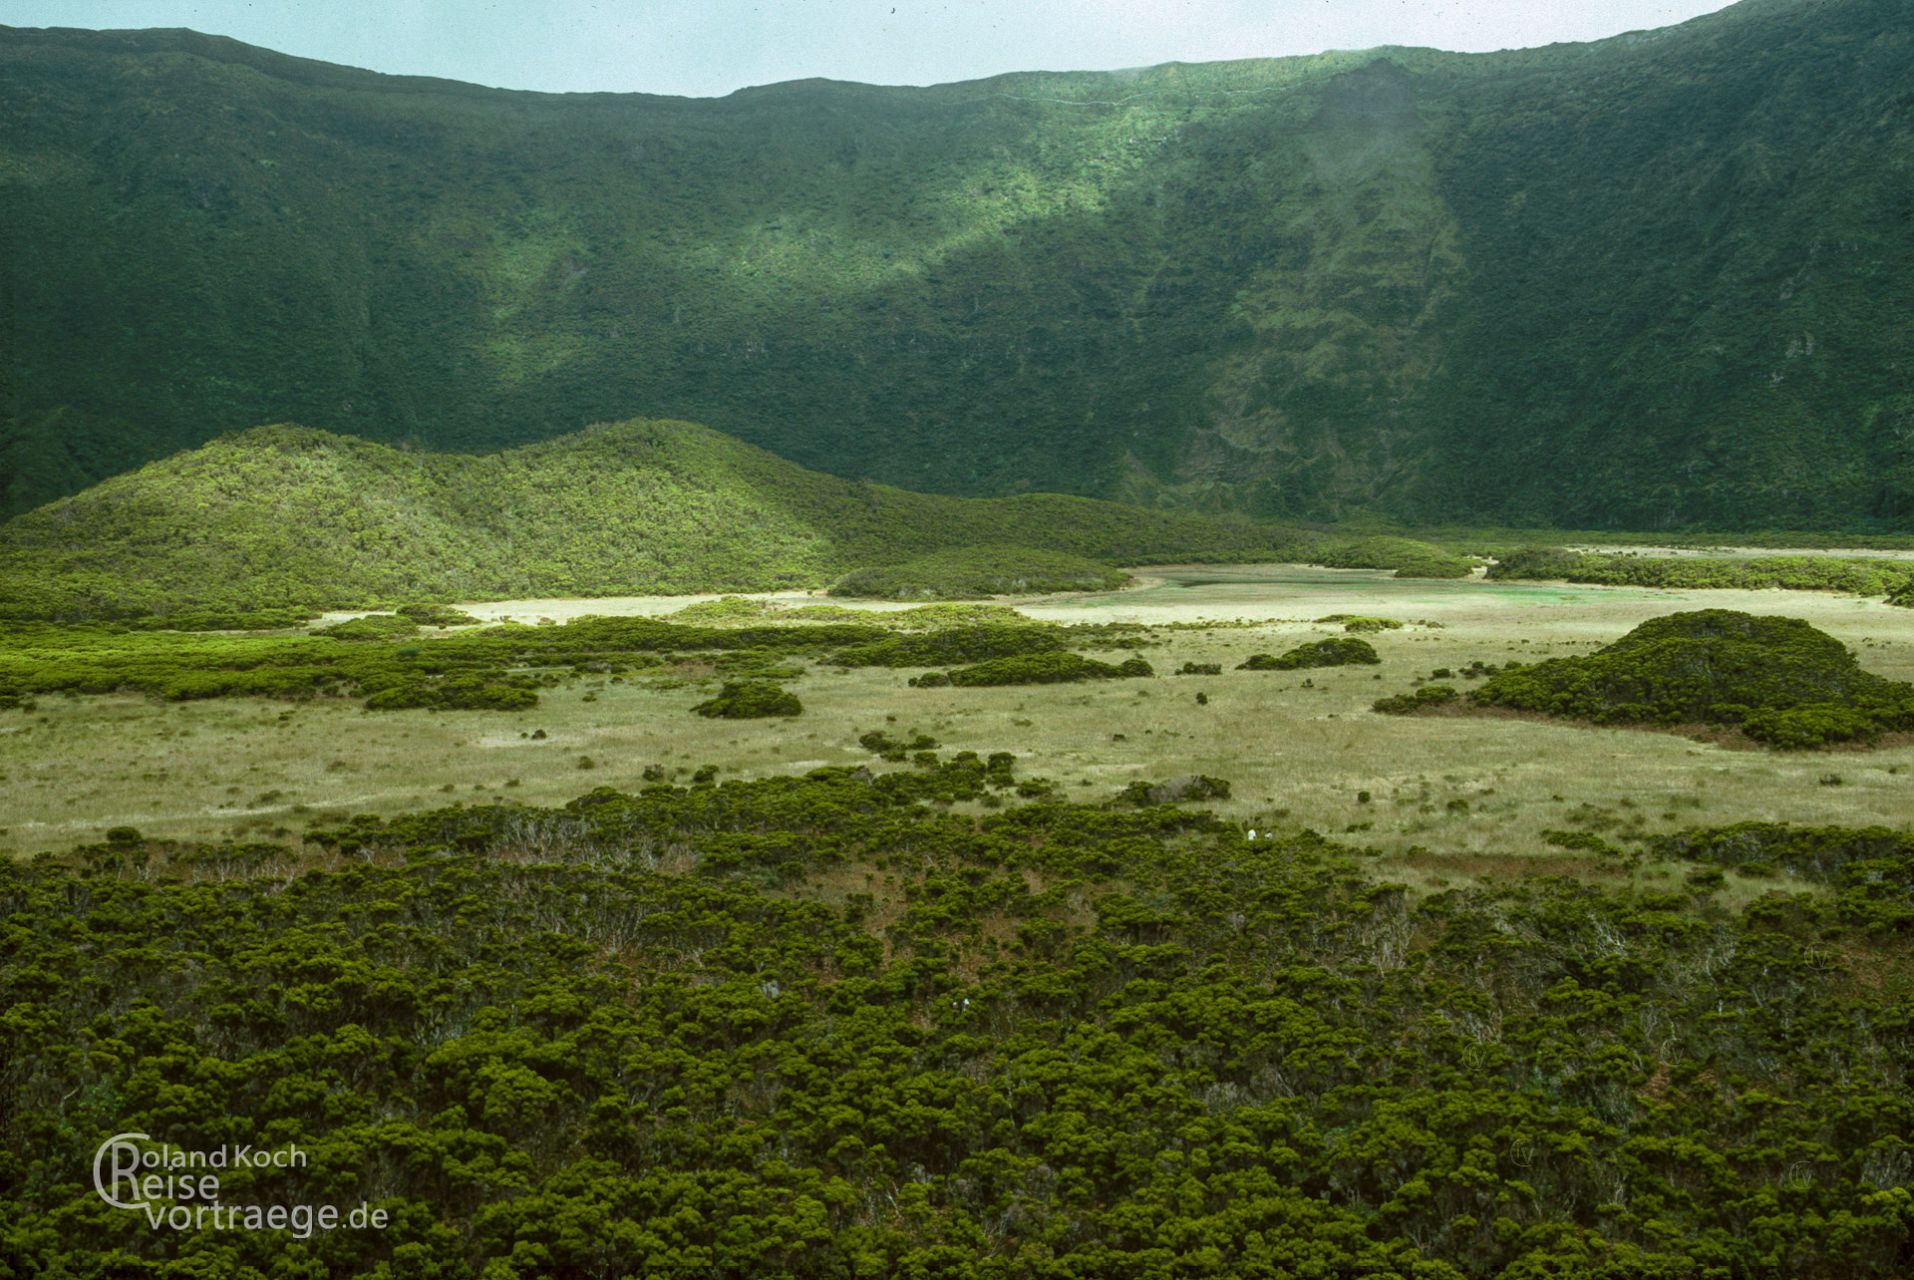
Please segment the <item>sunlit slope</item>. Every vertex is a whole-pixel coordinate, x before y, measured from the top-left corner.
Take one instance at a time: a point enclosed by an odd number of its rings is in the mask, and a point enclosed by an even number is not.
[[[1272,552],[1280,535],[1264,526],[1053,495],[986,500],[924,495],[821,475],[692,423],[638,420],[483,456],[404,450],[289,424],[251,429],[150,465],[0,525],[0,613],[48,617],[91,617],[210,608],[350,605],[392,600],[751,590],[823,585],[837,574],[943,548],[1014,543],[1110,560]]]
[[[1479,57],[1400,49],[1102,74],[1029,74],[921,90],[803,81],[710,100],[514,93],[332,68],[189,33],[0,32],[0,225],[7,226],[8,396],[16,417],[0,446],[0,484],[13,511],[259,420],[289,419],[373,439],[484,450],[641,413],[702,420],[808,466],[925,490],[978,494],[1047,489],[1313,518],[1373,510],[1410,518],[1642,526],[1894,527],[1914,506],[1914,211],[1914,16],[1891,0],[1750,0],[1682,27],[1594,44]]]

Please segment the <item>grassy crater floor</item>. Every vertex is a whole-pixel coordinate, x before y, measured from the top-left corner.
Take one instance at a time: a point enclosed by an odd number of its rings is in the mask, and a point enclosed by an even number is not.
[[[1104,596],[1020,600],[1021,612],[1041,621],[1149,623],[1151,679],[997,688],[908,688],[911,668],[840,669],[806,656],[788,686],[804,703],[801,717],[737,722],[691,714],[722,682],[715,665],[689,658],[629,679],[590,674],[541,691],[539,705],[526,711],[370,711],[345,698],[287,702],[240,698],[169,704],[138,696],[42,696],[33,710],[0,713],[0,848],[17,855],[64,848],[118,825],[178,839],[289,832],[352,813],[392,814],[455,800],[560,803],[593,786],[641,787],[647,768],[679,780],[710,764],[725,778],[801,773],[823,765],[876,763],[857,739],[871,729],[932,734],[947,751],[1012,749],[1079,799],[1103,798],[1134,782],[1205,773],[1234,784],[1217,811],[1260,830],[1309,827],[1379,851],[1393,875],[1419,886],[1548,870],[1607,877],[1625,874],[1613,857],[1549,841],[1544,832],[1587,832],[1605,842],[1743,820],[1903,826],[1914,820],[1914,748],[1892,745],[1870,752],[1761,753],[1622,728],[1586,728],[1516,719],[1393,718],[1368,710],[1375,698],[1437,668],[1587,654],[1649,618],[1686,608],[1721,607],[1805,619],[1855,649],[1865,669],[1894,680],[1914,677],[1914,613],[1863,600],[1800,592],[1671,591],[1472,582],[1406,582],[1364,572],[1242,565],[1233,569],[1152,570],[1141,587]],[[1236,671],[1245,658],[1343,634],[1342,624],[1312,621],[1337,613],[1400,618],[1410,626],[1367,634],[1381,665],[1290,671]],[[685,599],[512,602],[469,606],[479,617],[676,612]],[[1170,676],[1185,663],[1219,663],[1221,674]],[[1730,874],[1723,892],[1759,891]]]

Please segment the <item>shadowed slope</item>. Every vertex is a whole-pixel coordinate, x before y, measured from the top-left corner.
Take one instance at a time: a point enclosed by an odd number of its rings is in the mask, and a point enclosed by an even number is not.
[[[9,429],[0,430],[0,508],[17,510],[259,420],[291,419],[364,437],[481,452],[636,413],[693,418],[829,472],[944,492],[1062,491],[1311,518],[1369,509],[1410,518],[1647,527],[1894,527],[1914,510],[1914,405],[1903,374],[1914,356],[1914,101],[1909,9],[1897,0],[1750,0],[1680,27],[1591,44],[1474,57],[1399,49],[1101,74],[1021,75],[919,90],[805,81],[710,100],[513,93],[329,67],[184,32],[0,31],[0,221],[23,247],[7,257]]]

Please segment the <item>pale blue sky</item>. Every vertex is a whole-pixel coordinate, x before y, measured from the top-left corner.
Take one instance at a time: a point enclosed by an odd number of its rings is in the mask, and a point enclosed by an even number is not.
[[[817,76],[889,84],[935,84],[1018,70],[1114,69],[1166,62],[1276,56],[1394,44],[1474,51],[1585,40],[1674,23],[1728,6],[1725,0],[623,0],[0,0],[0,25],[110,28],[187,27],[298,55],[391,73],[431,75],[503,87],[557,91],[631,91],[708,96],[752,85]]]

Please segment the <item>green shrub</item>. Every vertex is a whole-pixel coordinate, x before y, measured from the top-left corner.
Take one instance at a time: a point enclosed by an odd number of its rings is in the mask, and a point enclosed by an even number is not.
[[[1148,677],[1154,674],[1151,664],[1140,658],[1132,658],[1113,665],[1068,652],[1017,654],[942,673],[932,673],[912,679],[909,684],[919,688],[951,686],[972,687],[1069,682],[1093,679]]]
[[[409,619],[421,626],[447,627],[480,624],[481,619],[462,610],[444,604],[416,603],[399,606],[395,611],[398,616]]]
[[[314,634],[327,636],[334,639],[358,641],[367,640],[389,640],[416,634],[420,627],[413,619],[392,614],[369,614],[316,630]]]
[[[802,705],[796,695],[775,684],[765,681],[724,682],[717,696],[695,706],[693,710],[701,716],[717,718],[737,718],[793,717],[802,714]]]
[[[1906,721],[1912,688],[1868,673],[1839,641],[1798,619],[1760,616],[1725,610],[1702,610],[1651,619],[1595,654],[1503,667],[1470,696],[1475,703],[1606,724],[1711,724],[1739,726],[1748,736],[1775,748],[1800,749],[1871,737],[1882,728],[1897,728]]]
[[[835,664],[850,667],[927,667],[976,662],[1019,655],[1063,651],[1066,642],[1061,628],[1035,623],[1010,624],[993,622],[977,625],[955,626],[923,633],[892,636],[838,650],[830,658]]]
[[[880,729],[863,733],[858,740],[860,745],[887,760],[903,762],[911,753],[935,750],[940,744],[936,738],[918,731],[907,738],[897,738]]]
[[[1372,703],[1372,710],[1383,714],[1402,715],[1412,714],[1454,704],[1460,696],[1458,690],[1451,686],[1438,684],[1424,685],[1412,693],[1396,694],[1379,699]]]
[[[1301,645],[1278,656],[1261,653],[1255,654],[1239,665],[1238,670],[1286,670],[1354,665],[1377,665],[1381,660],[1372,645],[1360,638],[1330,638]]]
[[[1749,737],[1770,747],[1787,750],[1815,749],[1841,742],[1872,739],[1878,736],[1879,729],[1873,717],[1863,711],[1829,702],[1781,710],[1751,711],[1740,724],[1741,731]]]
[[[1113,799],[1112,805],[1138,807],[1229,798],[1232,785],[1226,780],[1204,775],[1195,775],[1158,783],[1139,780],[1130,783]]]
[[[1396,577],[1450,579],[1468,577],[1473,571],[1473,561],[1436,545],[1417,540],[1391,536],[1372,536],[1348,542],[1329,541],[1319,548],[1311,559],[1327,567],[1348,568],[1393,569]]]
[[[474,674],[460,674],[436,678],[425,676],[383,689],[366,698],[365,706],[372,710],[392,710],[418,708],[437,710],[523,710],[537,705],[538,698],[535,690],[520,683],[511,683]]]
[[[1404,628],[1406,624],[1399,620],[1387,617],[1339,613],[1320,617],[1314,621],[1321,624],[1342,624],[1346,633],[1357,634],[1369,634]]]

